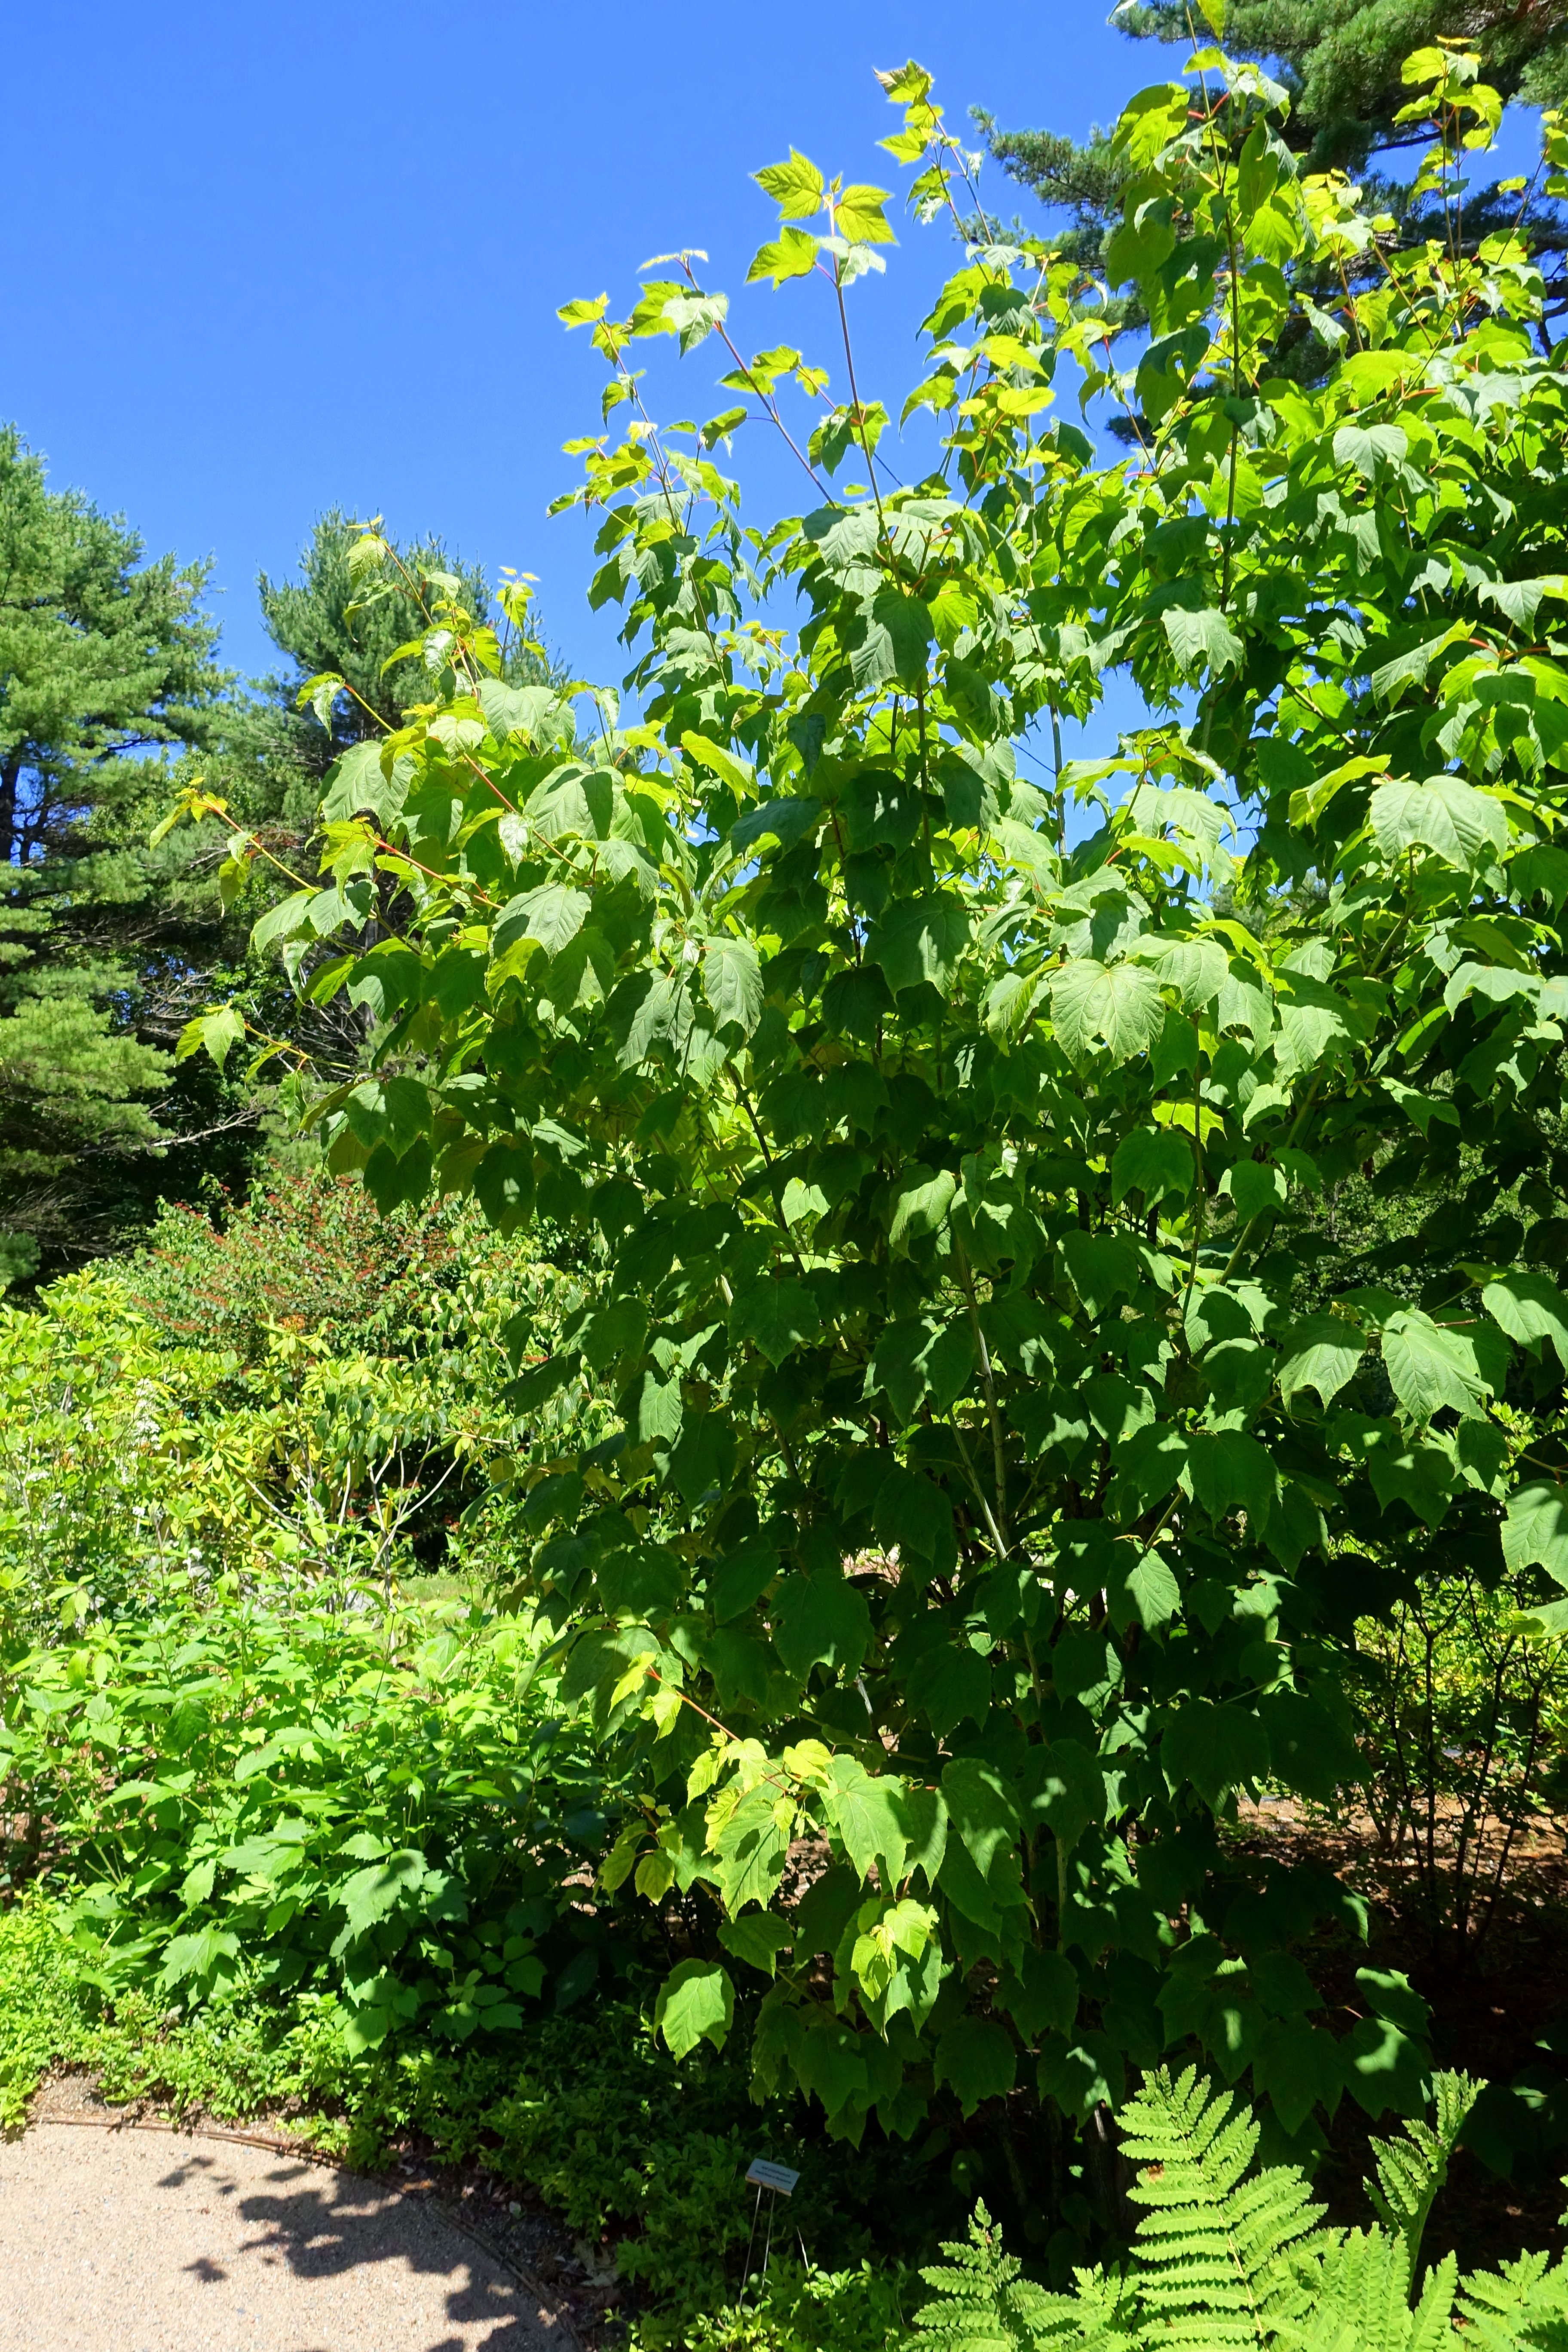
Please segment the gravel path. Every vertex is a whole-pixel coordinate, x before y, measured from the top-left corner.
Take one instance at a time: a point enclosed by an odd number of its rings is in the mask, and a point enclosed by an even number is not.
[[[235,2143],[170,2134],[44,2123],[0,2148],[0,2341],[8,2352],[574,2352],[569,2327],[501,2265],[420,2201],[351,2174]]]

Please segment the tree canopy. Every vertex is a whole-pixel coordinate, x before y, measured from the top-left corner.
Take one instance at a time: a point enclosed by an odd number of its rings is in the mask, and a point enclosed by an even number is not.
[[[1337,170],[1355,177],[1376,166],[1372,194],[1418,240],[1432,227],[1431,209],[1398,174],[1394,158],[1424,142],[1423,125],[1409,117],[1409,89],[1401,74],[1407,56],[1437,43],[1457,42],[1485,51],[1489,83],[1503,100],[1552,109],[1568,102],[1568,6],[1561,0],[1228,0],[1228,5],[1199,10],[1223,27],[1226,48],[1278,75],[1289,106],[1278,120],[1277,134],[1310,171]],[[1068,212],[1073,224],[1067,247],[1092,266],[1116,221],[1126,176],[1109,133],[1096,128],[1083,142],[1050,130],[1005,130],[984,110],[976,110],[993,157],[1047,205]],[[1135,0],[1114,13],[1113,21],[1131,38],[1187,45],[1194,15],[1185,0]],[[1492,188],[1476,192],[1466,209],[1472,241],[1512,224],[1519,212],[1519,194]],[[1536,253],[1561,254],[1564,239],[1557,208],[1532,203],[1528,223]]]
[[[1172,2046],[1256,2087],[1277,2145],[1304,2146],[1341,2100],[1413,2110],[1428,2077],[1419,2004],[1394,1971],[1362,1967],[1351,2012],[1302,1963],[1316,1922],[1365,1930],[1355,1893],[1307,1862],[1261,1861],[1221,1831],[1261,1782],[1329,1798],[1352,1767],[1353,1626],[1451,1546],[1543,1627],[1565,1622],[1563,1067],[1568,681],[1565,352],[1542,349],[1542,275],[1520,237],[1461,236],[1461,164],[1501,110],[1473,55],[1426,48],[1402,69],[1430,142],[1419,166],[1446,232],[1359,275],[1377,222],[1342,176],[1310,172],[1281,136],[1285,94],[1252,62],[1208,49],[1129,104],[1110,144],[1122,197],[1104,274],[1142,303],[1151,341],[1123,373],[1080,263],[1031,236],[971,247],[926,319],[921,374],[904,402],[826,398],[824,370],[784,345],[746,353],[695,252],[658,264],[624,317],[603,296],[565,305],[606,364],[605,430],[577,444],[602,562],[593,599],[621,602],[641,716],[579,738],[563,696],[507,684],[493,626],[443,587],[423,614],[424,699],[342,754],[326,781],[321,865],[258,928],[373,1023],[366,1070],[296,1087],[302,1114],[383,1208],[468,1192],[503,1233],[542,1217],[576,1239],[585,1293],[563,1326],[520,1316],[507,1334],[534,1439],[493,1465],[525,1507],[515,1591],[636,1794],[600,1878],[607,1897],[683,1907],[658,2023],[679,2056],[750,2011],[756,2077],[816,2096],[836,2133],[922,2131],[933,2100],[1022,2102],[1083,2124]],[[751,279],[813,282],[853,387],[853,293],[892,240],[885,192],[791,156],[756,175],[779,211]],[[973,217],[968,163],[914,63],[885,77],[920,215]],[[745,417],[779,430],[811,485],[798,509],[749,520],[720,451]],[[658,424],[650,378],[660,338],[724,350],[727,407],[701,426]],[[1059,733],[1125,672],[1152,715],[1099,761],[1064,761]],[[884,487],[873,457],[892,415],[926,410],[941,444],[923,478]],[[1133,431],[1118,463],[1051,410],[1061,362]],[[1391,1250],[1322,1213],[1355,1185],[1420,1208]],[[1307,306],[1323,365],[1292,381],[1275,356]],[[1549,185],[1563,185],[1568,134],[1548,124]],[[349,556],[372,579],[389,553],[373,532]],[[230,1041],[239,1015],[216,1007],[196,1035]]]
[[[142,539],[121,517],[104,514],[79,493],[49,489],[42,459],[9,427],[0,434],[0,862],[5,895],[0,912],[0,1200],[2,1272],[27,1272],[41,1250],[99,1221],[104,1207],[95,1157],[145,1143],[160,1131],[148,1098],[164,1087],[172,1066],[127,1011],[148,967],[178,951],[179,923],[168,906],[171,879],[187,855],[179,845],[158,854],[146,848],[153,814],[167,790],[163,757],[212,740],[227,679],[213,659],[216,631],[199,606],[207,567],[144,559]]]

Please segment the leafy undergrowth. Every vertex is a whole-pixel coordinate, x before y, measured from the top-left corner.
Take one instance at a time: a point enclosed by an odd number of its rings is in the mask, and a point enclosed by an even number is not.
[[[351,2048],[342,2008],[328,1995],[302,1993],[281,2004],[246,1994],[183,2014],[146,1990],[106,1996],[89,1950],[72,1939],[69,1906],[35,1894],[0,1915],[0,2125],[18,2126],[46,2072],[89,2068],[110,2102],[146,2097],[175,2116],[279,2119],[323,2151],[375,2172],[413,2144],[454,2175],[473,2166],[547,2206],[574,2237],[608,2245],[635,2311],[632,2341],[652,2352],[680,2343],[709,2352],[876,2352],[902,2335],[911,2297],[906,2267],[951,2221],[947,2183],[907,2152],[831,2145],[794,2108],[752,2106],[742,2059],[709,2053],[677,2063],[654,2042],[635,2006],[610,1999],[461,2049],[412,2036],[368,2052]],[[802,2177],[779,2228],[811,2266],[775,2254],[767,2277],[742,2294],[753,2205],[742,2174],[758,2153],[799,2168]],[[920,2212],[922,2236],[896,2244],[900,2220]]]
[[[108,1995],[146,1991],[191,2011],[245,1990],[263,1997],[331,1996],[350,2045],[365,2051],[414,2026],[459,2043],[479,2028],[516,2027],[543,1992],[563,2009],[607,1975],[652,1970],[636,1935],[607,1943],[575,1885],[599,1847],[616,1793],[588,1747],[552,1707],[553,1689],[519,1623],[448,1601],[410,1609],[362,1585],[315,1591],[278,1576],[237,1592],[173,1574],[148,1580],[137,1612],[89,1618],[75,1636],[23,1658],[5,1694],[0,1754],[18,1874],[70,1883],[77,1930]]]

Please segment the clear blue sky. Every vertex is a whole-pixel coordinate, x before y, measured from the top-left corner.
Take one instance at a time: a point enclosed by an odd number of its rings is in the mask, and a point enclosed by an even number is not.
[[[748,260],[774,217],[747,173],[797,145],[826,169],[898,187],[904,174],[873,143],[896,124],[871,72],[914,55],[932,69],[953,121],[978,101],[1005,124],[1082,133],[1142,81],[1167,77],[1177,58],[1110,31],[1101,0],[993,0],[982,10],[915,0],[697,9],[625,0],[506,0],[470,11],[383,0],[56,0],[26,9],[0,7],[13,105],[6,128],[10,241],[0,407],[49,458],[52,478],[129,515],[153,551],[216,559],[214,604],[230,662],[254,672],[269,658],[253,593],[257,572],[286,572],[323,507],[382,513],[399,537],[437,530],[463,555],[539,573],[548,634],[579,674],[617,680],[626,666],[611,614],[589,614],[590,532],[579,515],[546,521],[547,501],[576,478],[560,443],[597,425],[600,362],[554,319],[559,301],[605,289],[623,305],[647,256],[688,245],[707,247],[742,343],[805,342],[842,376],[816,289],[739,291]],[[947,236],[907,226],[884,278],[854,289],[862,393],[900,395],[910,384],[921,299],[958,259]],[[657,378],[656,413],[705,417],[729,400],[712,388],[723,363],[713,342]],[[757,514],[795,495],[784,471],[741,436],[735,464],[758,481]],[[982,183],[1005,211],[1028,201],[992,166]]]

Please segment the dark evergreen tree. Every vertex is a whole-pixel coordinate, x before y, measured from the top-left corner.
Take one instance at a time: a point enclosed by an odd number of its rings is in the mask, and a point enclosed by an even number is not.
[[[246,792],[247,764],[288,780],[279,805],[285,821],[274,829],[250,824],[264,855],[249,856],[241,908],[252,919],[317,867],[314,835],[322,781],[333,762],[355,746],[403,724],[405,713],[437,692],[440,680],[425,664],[423,643],[440,644],[432,618],[453,603],[480,618],[492,612],[492,590],[484,572],[430,538],[404,545],[334,509],[317,519],[292,580],[258,580],[265,627],[288,666],[258,683],[255,699],[231,719],[214,790],[227,796],[230,767],[237,764],[239,791],[228,812],[244,822],[258,795]],[[307,952],[279,966],[269,955],[253,957],[245,974],[207,992],[242,1004],[251,1028],[307,1046],[312,1058],[346,1073],[360,1064],[369,1032],[368,1016],[338,1000],[324,1007],[314,1002],[308,983],[319,957]],[[564,677],[532,635],[508,622],[495,641],[501,677],[512,686],[560,683]],[[384,876],[365,943],[399,919],[396,885]],[[196,829],[215,860],[227,852],[231,834],[210,821]],[[350,557],[372,545],[384,551],[369,566]]]
[[[264,691],[302,769],[316,778],[350,745],[400,722],[405,708],[429,696],[429,681],[417,657],[395,663],[395,653],[428,629],[431,597],[446,590],[479,614],[490,607],[490,587],[481,569],[451,555],[438,539],[399,547],[387,540],[391,554],[372,580],[353,577],[349,551],[364,537],[363,527],[335,508],[319,518],[300,557],[299,577],[279,583],[262,573],[258,590],[268,633],[291,667],[266,680]],[[297,708],[300,686],[323,674],[336,674],[345,684],[330,704],[330,727],[318,709]],[[521,647],[514,658],[528,677],[545,674],[536,656]]]
[[[78,493],[50,489],[42,460],[9,428],[0,434],[0,846],[6,868],[0,907],[0,1285],[63,1267],[130,1239],[154,1217],[160,1200],[243,1190],[258,1150],[270,1146],[269,1087],[249,1082],[237,1055],[221,1071],[205,1056],[176,1060],[174,1049],[190,1019],[216,999],[242,998],[257,1026],[308,1044],[315,1057],[352,1068],[364,1047],[363,1024],[342,1006],[322,1011],[247,943],[256,916],[316,866],[312,842],[321,777],[336,757],[431,690],[422,662],[387,660],[429,625],[421,596],[455,593],[479,614],[491,603],[485,576],[432,541],[395,548],[374,581],[352,578],[347,553],[361,531],[336,509],[318,520],[293,580],[258,582],[263,617],[284,666],[247,690],[216,662],[216,629],[200,604],[209,567],[146,561],[139,535]],[[231,835],[216,820],[153,838],[177,789],[199,782],[264,849],[238,897],[217,887]],[[505,666],[514,682],[550,674],[541,655],[513,639]],[[323,671],[342,677],[345,688],[300,706],[300,688]]]
[[[214,740],[229,681],[213,659],[216,631],[199,604],[208,568],[166,556],[148,563],[138,533],[76,492],[50,490],[42,460],[12,427],[0,431],[0,1280],[32,1271],[43,1253],[68,1255],[108,1239],[115,1225],[110,1162],[136,1158],[162,1133],[172,1066],[142,1018],[148,984],[184,965],[192,848],[184,843],[149,850],[150,812],[165,793],[169,757]],[[185,1079],[175,1123],[210,1124],[212,1078]]]

